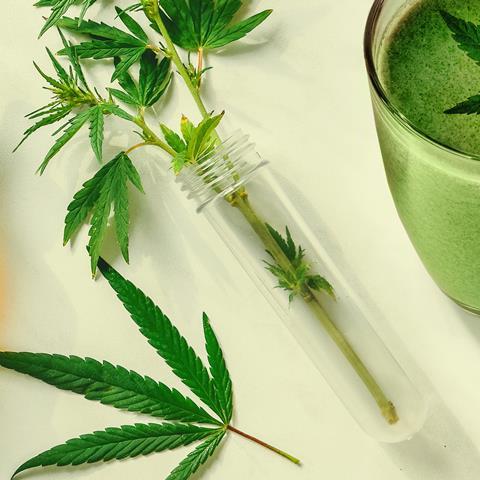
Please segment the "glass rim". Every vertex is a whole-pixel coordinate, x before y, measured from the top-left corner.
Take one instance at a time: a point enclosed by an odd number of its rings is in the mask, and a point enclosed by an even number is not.
[[[480,154],[471,154],[443,143],[435,139],[414,125],[390,100],[380,81],[374,59],[373,48],[373,43],[376,32],[377,23],[385,5],[390,0],[374,0],[367,19],[364,35],[364,53],[369,80],[375,92],[383,104],[387,109],[401,125],[423,140],[432,145],[469,162],[473,161],[480,162]]]

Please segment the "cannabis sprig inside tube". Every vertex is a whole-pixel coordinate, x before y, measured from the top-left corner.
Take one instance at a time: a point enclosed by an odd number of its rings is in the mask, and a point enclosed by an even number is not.
[[[245,36],[267,19],[273,11],[266,10],[243,20],[237,21],[242,2],[235,0],[143,0],[126,11],[116,7],[116,15],[123,28],[86,19],[81,15],[77,18],[64,17],[70,5],[58,16],[59,2],[50,2],[57,28],[82,36],[80,43],[73,44],[63,38],[64,48],[58,52],[70,62],[70,68],[64,71],[52,55],[52,60],[58,79],[43,75],[53,93],[53,101],[40,111],[41,119],[26,132],[26,137],[41,127],[69,119],[59,130],[60,135],[42,163],[40,170],[44,171],[50,160],[85,124],[89,124],[92,147],[97,157],[102,158],[104,119],[110,115],[121,117],[140,134],[141,141],[122,150],[83,185],[70,204],[65,221],[64,242],[69,242],[84,223],[90,223],[89,240],[92,271],[94,275],[109,223],[115,226],[118,242],[124,258],[128,261],[129,197],[129,183],[143,191],[139,175],[129,155],[134,150],[149,147],[160,149],[174,173],[201,163],[222,140],[216,130],[224,115],[218,111],[215,115],[202,99],[202,87],[206,79],[205,56]],[[397,409],[352,346],[322,306],[323,294],[334,296],[334,285],[312,268],[308,258],[309,253],[294,241],[287,227],[285,238],[268,221],[259,216],[245,187],[240,187],[224,198],[248,223],[267,252],[266,267],[277,279],[279,287],[287,291],[291,300],[303,301],[341,351],[364,384],[387,422],[394,425],[398,420]],[[195,102],[203,119],[196,125],[183,116],[179,133],[159,120],[160,128],[149,123],[147,113],[164,95],[173,79],[180,77]],[[80,62],[87,59],[111,59],[113,85],[107,87],[103,96],[87,84]],[[144,12],[153,31],[148,36],[143,27],[133,17],[133,12]],[[113,209],[114,222],[109,221]],[[37,119],[35,111],[30,118]],[[170,67],[178,74],[172,75]]]

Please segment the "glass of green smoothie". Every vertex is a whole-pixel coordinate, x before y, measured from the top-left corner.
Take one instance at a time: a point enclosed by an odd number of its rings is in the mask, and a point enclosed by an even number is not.
[[[444,112],[467,98],[480,92],[480,66],[459,48],[440,12],[446,12],[476,24],[480,24],[480,0],[375,0],[367,24],[365,36],[365,53],[376,125],[389,186],[399,215],[417,252],[428,271],[444,293],[465,309],[480,315],[480,115],[449,115]]]

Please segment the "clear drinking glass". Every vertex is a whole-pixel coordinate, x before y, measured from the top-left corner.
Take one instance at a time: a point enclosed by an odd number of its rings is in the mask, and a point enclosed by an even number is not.
[[[480,315],[480,156],[468,155],[435,141],[417,128],[393,105],[382,85],[379,73],[379,58],[382,51],[382,44],[393,22],[415,3],[410,0],[375,0],[367,22],[364,47],[376,125],[386,173],[390,189],[400,218],[418,254],[429,273],[444,293],[465,309]]]
[[[378,440],[389,442],[398,442],[409,438],[421,428],[425,420],[427,408],[424,400],[370,323],[372,315],[364,298],[360,298],[350,281],[354,272],[340,271],[324,246],[332,243],[327,238],[317,239],[293,204],[271,174],[265,161],[261,159],[247,135],[236,132],[212,152],[198,165],[183,170],[178,179],[186,193],[196,201],[197,208],[208,220],[270,303],[337,395],[364,430]],[[295,242],[303,247],[313,273],[324,275],[335,287],[336,301],[325,293],[303,292],[289,304],[288,293],[276,288],[276,280],[266,268],[264,261],[271,261],[265,250],[273,248],[264,227],[266,220],[283,234],[287,225]],[[398,422],[391,418],[398,414]],[[236,194],[238,199],[239,205],[233,199]]]

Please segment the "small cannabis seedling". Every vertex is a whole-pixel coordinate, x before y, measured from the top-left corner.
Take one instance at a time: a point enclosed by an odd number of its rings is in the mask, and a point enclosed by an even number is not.
[[[122,367],[88,358],[47,354],[0,352],[0,365],[31,376],[58,388],[82,395],[87,399],[130,412],[135,412],[168,421],[163,423],[145,423],[111,428],[78,437],[42,453],[24,463],[15,472],[13,477],[27,470],[38,467],[56,466],[61,467],[112,461],[143,456],[201,442],[168,476],[166,480],[187,480],[213,454],[228,432],[235,432],[271,450],[296,464],[300,464],[299,460],[241,431],[230,425],[233,414],[233,396],[232,383],[221,348],[206,314],[202,317],[209,369],[163,312],[141,291],[100,258],[99,268],[149,343],[165,361],[180,380],[210,409],[211,413],[190,398],[162,383]]]
[[[286,236],[285,238],[271,226],[267,224],[268,229],[271,235],[288,260],[290,265],[286,268],[276,262],[276,256],[268,250],[267,252],[275,263],[265,261],[267,268],[278,280],[278,288],[281,288],[289,293],[289,299],[291,303],[296,296],[308,291],[309,288],[316,291],[326,291],[332,298],[336,297],[332,286],[325,278],[320,275],[310,273],[311,267],[305,258],[305,251],[301,246],[297,246],[293,240],[288,227],[286,227]]]

